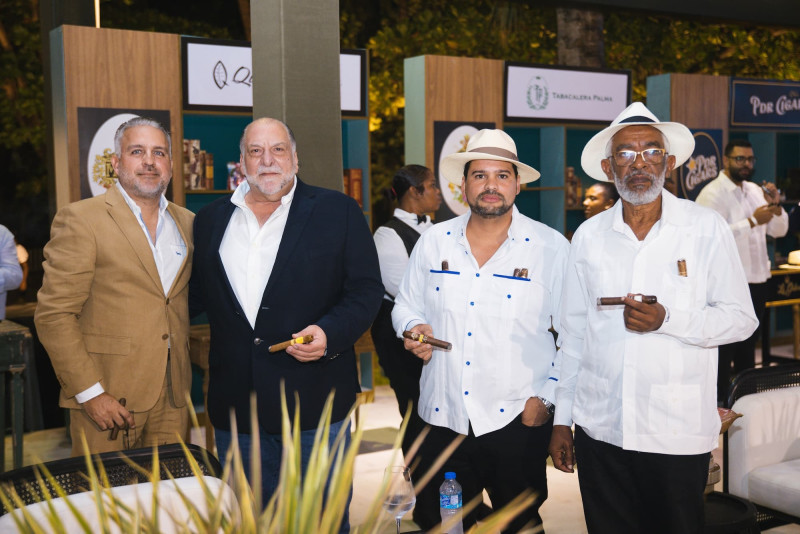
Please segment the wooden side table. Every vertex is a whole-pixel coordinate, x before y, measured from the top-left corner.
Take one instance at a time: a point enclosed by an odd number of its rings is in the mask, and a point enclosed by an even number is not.
[[[25,369],[26,358],[31,358],[33,353],[33,338],[28,328],[8,320],[2,320],[0,324],[0,370],[3,374],[0,378],[0,428],[5,436],[5,373],[12,373],[11,388],[13,459],[13,467],[18,468],[22,466],[24,433],[23,426],[24,403],[22,374]],[[5,448],[4,443],[0,450],[0,470],[5,470]]]

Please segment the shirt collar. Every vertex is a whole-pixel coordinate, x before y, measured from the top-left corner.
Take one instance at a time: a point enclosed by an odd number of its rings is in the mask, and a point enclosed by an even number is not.
[[[721,187],[725,190],[728,191],[743,190],[743,188],[738,186],[724,171],[720,171],[720,177],[724,177],[724,179],[720,180]]]
[[[231,197],[231,202],[236,206],[244,209],[246,206],[245,196],[251,190],[247,180],[243,180],[237,187]],[[285,206],[291,203],[297,186],[297,179],[295,175],[293,179],[293,183],[292,187],[288,193],[280,198],[281,206]]]
[[[399,208],[394,209],[393,216],[404,222],[409,223],[412,227],[420,224],[418,220],[418,215],[414,213],[408,212]],[[430,220],[426,214],[425,217],[427,222]]]
[[[116,185],[123,198],[137,218],[141,218],[141,209],[138,205],[129,195],[117,179]],[[159,210],[158,208],[159,217],[162,217],[168,206],[168,202],[162,192],[159,201]]]
[[[519,223],[520,217],[520,213],[515,204],[512,207],[512,220],[508,230],[507,235],[512,242],[520,235]],[[466,239],[466,227],[472,214],[470,210],[466,214],[462,215],[458,230],[459,241],[462,242]]]
[[[676,226],[686,226],[691,225],[693,221],[688,220],[685,213],[681,208],[680,204],[680,200],[667,190],[663,188],[661,197],[662,199],[662,211],[660,221],[665,224],[670,224]],[[612,212],[608,223],[609,227],[619,232],[624,232],[625,224],[623,218],[623,202],[619,201],[608,211]],[[594,217],[599,217],[603,214],[600,214]]]

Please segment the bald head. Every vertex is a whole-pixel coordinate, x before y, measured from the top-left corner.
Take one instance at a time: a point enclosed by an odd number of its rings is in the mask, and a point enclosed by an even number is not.
[[[296,141],[293,133],[286,123],[278,119],[263,117],[253,121],[246,126],[240,139],[240,155],[244,157],[246,149],[246,142],[248,133],[253,126],[258,125],[267,125],[276,123],[281,125],[285,130],[290,141],[291,145],[292,153],[296,154]]]

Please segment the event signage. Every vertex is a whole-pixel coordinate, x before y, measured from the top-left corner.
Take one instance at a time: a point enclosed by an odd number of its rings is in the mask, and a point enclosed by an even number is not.
[[[691,130],[695,141],[695,147],[690,159],[678,168],[679,184],[677,196],[694,201],[703,187],[718,176],[721,169],[721,153],[720,148],[722,141],[722,129],[708,129],[706,130]]]
[[[183,106],[186,110],[250,112],[253,106],[253,83],[252,50],[250,42],[182,37],[183,90]],[[367,82],[366,50],[341,50],[340,57],[341,110],[343,115],[366,116]]]
[[[774,129],[795,129],[800,127],[800,81],[763,80],[733,78],[731,82],[731,98],[730,121],[731,127],[763,128]]]
[[[505,88],[504,121],[511,122],[549,121],[554,122],[609,123],[628,105],[631,86],[630,72],[605,70],[547,66],[510,62],[506,62],[504,80]]]

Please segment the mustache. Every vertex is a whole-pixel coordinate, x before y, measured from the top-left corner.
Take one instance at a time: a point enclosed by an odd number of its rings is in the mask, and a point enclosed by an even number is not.
[[[260,165],[257,170],[257,175],[264,174],[264,173],[277,174],[281,173],[283,171],[277,166],[262,166]]]
[[[479,194],[477,198],[480,199],[487,195],[489,195],[500,196],[501,198],[505,198],[502,194],[495,190],[489,190],[483,192]]]

